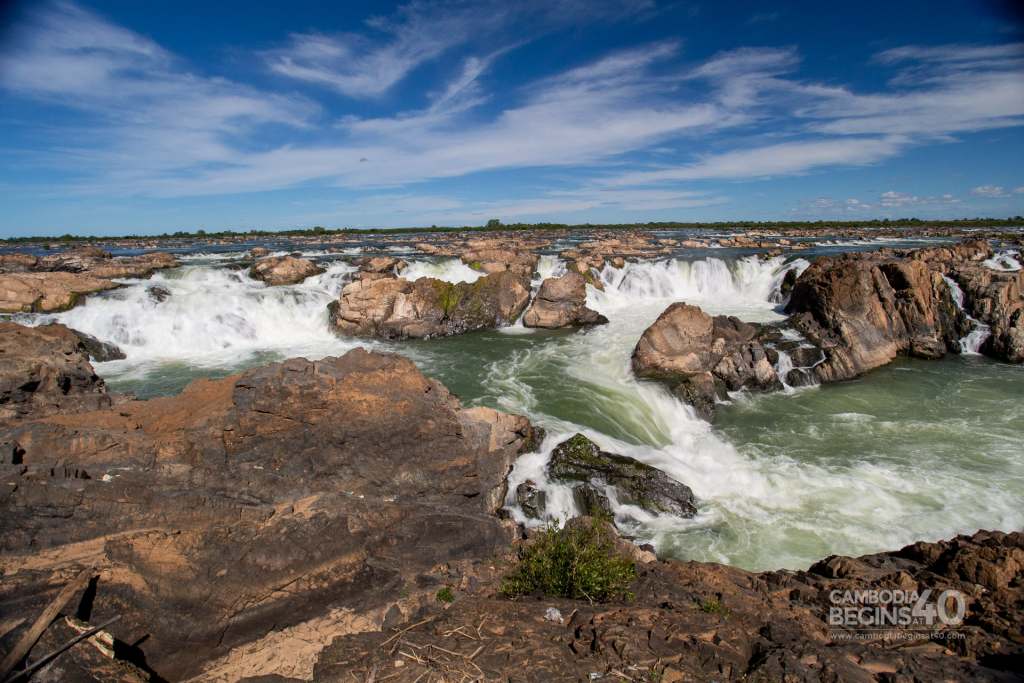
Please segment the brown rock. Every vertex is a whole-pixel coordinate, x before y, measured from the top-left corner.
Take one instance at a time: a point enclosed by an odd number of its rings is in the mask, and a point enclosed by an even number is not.
[[[65,310],[74,307],[83,295],[115,288],[119,285],[107,279],[97,278],[85,273],[63,272],[26,272],[0,274],[0,312],[52,312]]]
[[[726,388],[733,391],[745,388],[762,391],[780,389],[781,384],[763,346],[758,338],[763,328],[725,316],[710,317],[698,307],[679,302],[672,305],[643,333],[633,352],[632,365],[636,376],[664,381],[673,386],[681,399],[695,406],[701,415],[708,417],[712,411],[716,397],[720,398]]]
[[[85,344],[77,333],[60,324],[28,327],[8,322],[0,322],[0,421],[31,418],[58,413],[101,409],[112,405],[103,380],[98,377],[91,366]]]
[[[552,329],[573,326],[585,326],[608,323],[607,318],[586,306],[586,281],[578,272],[570,271],[563,276],[556,278],[548,278],[543,281],[538,293],[524,315],[523,324],[527,327],[547,328]]]
[[[125,642],[141,643],[145,661],[166,680],[184,680],[250,643],[272,642],[275,634],[335,628],[330,617],[347,611],[365,615],[376,628],[399,593],[441,580],[446,567],[494,556],[509,544],[511,533],[493,514],[505,495],[505,479],[514,458],[535,439],[527,420],[485,409],[464,410],[442,385],[425,377],[406,358],[357,350],[313,363],[299,358],[219,380],[193,382],[181,396],[120,404],[118,408],[14,422],[0,436],[12,448],[18,467],[2,467],[0,555],[5,570],[0,612],[36,614],[51,594],[48,584],[55,571],[73,573],[86,564],[97,567],[99,575],[90,621],[123,615],[111,632]],[[12,465],[12,453],[4,452],[4,464]]]
[[[329,307],[332,325],[338,332],[348,335],[392,339],[446,336],[511,324],[519,317],[529,301],[529,286],[527,280],[510,271],[503,271],[479,279],[472,283],[450,283],[431,278],[421,278],[413,282],[393,278],[355,281],[343,288],[339,301],[331,303]]]
[[[264,258],[256,262],[250,270],[250,277],[265,282],[270,286],[290,285],[300,283],[310,276],[317,275],[325,271],[308,259],[298,258],[288,255]]]

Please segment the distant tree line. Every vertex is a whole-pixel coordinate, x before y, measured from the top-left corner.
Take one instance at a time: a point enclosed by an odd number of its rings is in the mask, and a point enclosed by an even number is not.
[[[258,238],[376,234],[425,234],[434,233],[550,230],[638,229],[655,230],[696,229],[745,229],[752,230],[841,228],[845,229],[918,227],[983,228],[1016,227],[1024,225],[1024,217],[1018,215],[1007,218],[967,218],[948,220],[928,220],[913,218],[848,221],[747,221],[681,222],[669,221],[638,223],[610,224],[593,223],[569,224],[543,222],[537,223],[503,223],[498,219],[491,219],[483,226],[440,226],[396,228],[328,228],[321,226],[276,230],[263,229],[208,231],[204,229],[149,235],[130,234],[118,236],[76,235],[13,237],[0,240],[7,243],[92,241],[97,240],[128,240]]]

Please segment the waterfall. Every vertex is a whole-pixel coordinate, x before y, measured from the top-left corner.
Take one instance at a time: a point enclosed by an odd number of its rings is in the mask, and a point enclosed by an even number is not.
[[[965,308],[965,294],[958,284],[951,278],[944,275],[943,278],[949,287],[955,303],[969,321],[973,323],[974,327],[969,333],[958,341],[961,355],[979,355],[981,346],[991,334],[990,327],[970,315]]]

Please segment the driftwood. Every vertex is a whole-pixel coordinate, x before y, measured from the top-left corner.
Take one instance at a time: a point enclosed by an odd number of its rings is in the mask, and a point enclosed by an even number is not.
[[[20,638],[12,649],[0,664],[0,680],[6,681],[10,674],[21,660],[25,658],[34,645],[72,597],[85,587],[95,574],[94,569],[90,568],[83,571],[64,587],[36,620],[26,633]]]
[[[57,649],[43,656],[25,668],[4,681],[4,683],[11,683],[29,675],[38,669],[47,664],[61,654],[80,642],[93,636],[120,619],[120,615],[118,615],[78,635]]]

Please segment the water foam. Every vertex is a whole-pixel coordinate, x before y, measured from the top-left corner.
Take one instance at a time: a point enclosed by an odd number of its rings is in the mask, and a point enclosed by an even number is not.
[[[413,261],[398,274],[401,278],[411,281],[424,277],[428,277],[452,283],[466,282],[471,283],[484,276],[482,272],[475,270],[456,258],[448,258],[439,260],[421,260]]]

